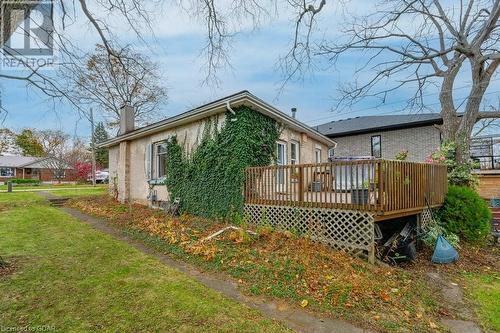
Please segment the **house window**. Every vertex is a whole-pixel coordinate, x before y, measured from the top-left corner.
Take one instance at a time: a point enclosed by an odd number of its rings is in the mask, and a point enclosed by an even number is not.
[[[63,169],[55,169],[53,172],[55,180],[56,179],[60,179],[65,178],[66,175],[65,174],[66,171]]]
[[[320,148],[316,148],[315,151],[315,162],[317,163],[321,163],[321,153],[322,153]]]
[[[0,177],[14,177],[15,173],[15,172],[14,168],[3,167],[1,168],[0,169]]]
[[[282,142],[278,142],[277,145],[277,153],[276,158],[277,156],[276,163],[278,165],[286,165],[287,160],[286,151],[286,143]]]
[[[165,176],[166,172],[167,152],[167,144],[163,142],[164,143],[159,143],[155,145],[156,167],[156,177],[159,178]]]
[[[372,136],[371,139],[371,153],[373,157],[380,158],[382,157],[381,148],[381,136],[379,135],[375,136]]]
[[[329,148],[328,151],[328,157],[329,159],[333,159],[334,157],[334,152],[335,152],[334,148]]]
[[[299,164],[300,162],[300,147],[299,142],[295,141],[292,141],[290,144],[290,164],[294,165],[295,164]]]

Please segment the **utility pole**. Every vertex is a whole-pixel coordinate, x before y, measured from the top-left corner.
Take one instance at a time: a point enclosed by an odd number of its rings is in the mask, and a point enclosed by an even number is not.
[[[96,187],[96,165],[95,144],[95,128],[93,114],[93,110],[94,109],[90,108],[90,113],[91,133],[91,141],[92,161],[92,185]]]

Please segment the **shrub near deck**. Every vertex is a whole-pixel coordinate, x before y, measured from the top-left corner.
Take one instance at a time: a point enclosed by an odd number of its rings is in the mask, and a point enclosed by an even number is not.
[[[0,203],[4,210],[0,214],[0,255],[13,264],[14,270],[7,275],[0,276],[0,324],[2,330],[29,327],[46,327],[55,332],[87,332],[91,331],[118,332],[277,332],[287,331],[280,325],[264,318],[257,312],[227,299],[178,272],[125,244],[95,230],[44,203],[37,202],[34,193],[3,195],[9,199]]]
[[[278,233],[269,228],[257,229],[258,237],[242,232],[226,232],[215,241],[202,243],[198,241],[225,226],[211,220],[184,215],[175,219],[166,217],[164,213],[139,205],[133,205],[131,212],[128,205],[121,205],[106,197],[74,199],[69,205],[90,214],[104,218],[121,227],[130,236],[140,240],[161,251],[210,271],[222,271],[237,281],[245,293],[276,298],[288,301],[289,305],[299,307],[304,304],[310,310],[329,313],[333,317],[348,319],[358,325],[375,328],[379,331],[395,332],[416,330],[420,332],[432,331],[437,321],[438,303],[435,297],[438,293],[428,287],[419,277],[399,269],[374,266],[346,254],[312,242],[305,238],[298,238],[290,233]]]
[[[467,187],[455,186],[450,186],[444,203],[438,212],[438,215],[447,230],[456,234],[463,240],[473,243],[481,243],[486,239],[490,232],[492,215],[490,210],[484,199],[483,199],[473,190]]]

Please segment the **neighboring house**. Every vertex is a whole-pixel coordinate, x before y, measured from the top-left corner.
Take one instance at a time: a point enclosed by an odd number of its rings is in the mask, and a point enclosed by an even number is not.
[[[397,154],[404,150],[408,150],[408,161],[422,162],[433,152],[440,147],[441,141],[440,131],[435,125],[443,124],[440,114],[415,114],[408,115],[365,116],[330,122],[314,127],[321,133],[336,141],[338,145],[333,152],[333,157],[372,156],[377,158],[394,159]]]
[[[72,168],[68,165],[50,158],[42,157],[14,156],[0,156],[0,182],[6,182],[15,178],[26,179],[36,179],[44,182],[61,181],[72,181],[76,180],[76,174]]]
[[[295,119],[261,100],[247,91],[243,91],[196,108],[186,112],[139,129],[133,129],[133,112],[129,107],[125,107],[122,111],[120,135],[101,144],[100,147],[109,147],[109,159],[110,187],[114,190],[121,201],[129,200],[146,204],[152,188],[156,191],[158,201],[168,200],[168,190],[165,185],[158,186],[162,181],[166,171],[164,166],[169,153],[165,149],[164,141],[175,135],[177,139],[187,152],[192,151],[202,139],[204,125],[210,120],[216,123],[219,129],[224,125],[226,112],[243,105],[272,118],[278,122],[282,127],[280,138],[276,144],[277,164],[291,164],[324,162],[328,161],[328,152],[330,148],[335,147],[335,142]]]
[[[321,133],[336,141],[338,146],[331,152],[333,157],[360,157],[369,156],[377,158],[394,159],[399,152],[407,150],[408,154],[407,161],[422,162],[440,147],[442,141],[440,132],[436,125],[442,125],[442,117],[436,113],[429,114],[395,115],[373,116],[365,116],[330,122],[314,127]],[[491,135],[472,138],[470,154],[472,158],[479,162],[480,169],[475,171],[479,175],[480,185],[478,191],[482,197],[487,198],[500,197],[500,135]]]
[[[478,161],[481,169],[476,171],[479,176],[479,184],[478,191],[481,197],[488,199],[496,198],[500,198],[500,135],[496,135],[482,136],[474,138],[471,145],[471,157]]]

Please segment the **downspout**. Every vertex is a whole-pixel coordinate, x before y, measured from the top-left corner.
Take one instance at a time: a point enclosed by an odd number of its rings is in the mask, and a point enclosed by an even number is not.
[[[226,107],[229,112],[233,115],[236,116],[236,112],[231,108],[230,103],[228,100],[226,103]],[[231,118],[230,121],[237,121],[237,118],[235,117],[233,118]]]

